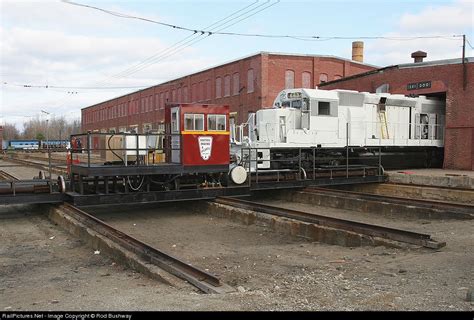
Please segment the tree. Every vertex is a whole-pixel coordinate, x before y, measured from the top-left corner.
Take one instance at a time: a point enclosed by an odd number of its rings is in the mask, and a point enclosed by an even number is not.
[[[45,140],[45,137],[43,133],[37,133],[35,139],[38,140]]]
[[[3,140],[10,140],[19,139],[20,137],[20,131],[16,128],[14,124],[5,123],[3,127],[3,131],[2,134]]]
[[[33,139],[44,140],[47,135],[49,140],[64,140],[69,139],[70,134],[80,133],[81,124],[79,120],[75,119],[70,121],[66,120],[65,117],[54,117],[48,120],[50,121],[39,119],[41,118],[37,117],[26,122],[24,124],[23,134],[22,135],[24,139]]]

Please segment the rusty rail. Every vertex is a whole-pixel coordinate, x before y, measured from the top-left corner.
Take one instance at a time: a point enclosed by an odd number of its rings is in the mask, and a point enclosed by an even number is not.
[[[18,181],[19,180],[18,178],[3,170],[0,170],[0,180],[14,181]]]
[[[434,249],[438,249],[445,246],[446,242],[439,242],[432,239],[430,235],[376,225],[369,224],[348,220],[318,215],[299,211],[276,207],[234,198],[220,197],[214,200],[214,202],[222,204],[250,210],[301,221],[329,227],[348,231],[369,236],[382,238],[400,242],[408,243]]]
[[[391,196],[360,192],[343,190],[332,189],[316,187],[307,187],[301,191],[318,194],[324,194],[336,196],[343,198],[348,198],[369,201],[374,201],[407,206],[413,206],[427,209],[450,212],[457,214],[461,217],[464,216],[467,218],[474,218],[474,205],[449,202],[437,200],[414,199],[402,197]]]
[[[219,278],[172,256],[120,231],[101,220],[69,204],[65,203],[62,208],[65,213],[102,235],[136,254],[147,261],[156,265],[166,271],[182,279],[187,281],[205,293],[222,293],[234,291],[231,287],[226,284],[221,282]]]

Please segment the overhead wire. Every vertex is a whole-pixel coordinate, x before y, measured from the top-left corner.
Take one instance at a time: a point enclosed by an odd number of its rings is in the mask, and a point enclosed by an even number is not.
[[[148,58],[135,66],[111,76],[109,82],[114,78],[123,78],[142,70],[183,50],[193,44],[203,40],[210,35],[203,36],[203,34],[193,34],[167,48],[167,49],[161,51]],[[210,30],[214,30],[218,28],[224,29],[231,26],[225,26],[230,22],[236,19],[241,18],[232,24],[233,25],[250,17],[261,11],[262,11],[279,2],[279,0],[271,5],[265,6],[271,1],[267,0],[266,2],[250,9],[251,10],[246,10],[247,9],[257,3],[257,1],[237,11],[223,19],[220,20],[212,24],[213,28]],[[229,20],[228,18],[244,10],[246,11]],[[254,11],[262,7],[263,6],[263,8],[255,12]],[[177,43],[181,43],[177,47]]]
[[[221,32],[222,30],[215,31],[203,29],[185,27],[162,22],[155,20],[131,15],[112,11],[94,6],[82,4],[68,0],[61,0],[64,2],[73,5],[85,7],[92,9],[97,10],[122,18],[135,19],[157,24],[175,29],[210,35],[224,35],[233,36],[256,37],[279,38],[291,38],[299,40],[306,40],[310,39],[323,41],[332,40],[341,40],[364,39],[375,39],[398,40],[408,40],[423,39],[438,38],[461,37],[463,35],[454,35],[450,36],[444,35],[422,36],[407,36],[401,37],[379,36],[361,36],[363,37],[355,36],[328,36],[306,35],[281,35],[249,33],[229,32]]]
[[[134,68],[139,67],[147,62],[171,49],[181,43],[187,40],[192,37],[199,37],[203,35],[194,33],[184,38],[170,46],[160,51],[145,59],[140,62],[135,64],[128,68],[111,76],[110,76],[106,78],[116,77],[120,76],[120,75],[133,70]],[[251,4],[233,13],[218,21],[217,21],[210,25],[205,28],[209,28],[217,24],[248,8],[259,2],[258,0]]]
[[[186,42],[169,52],[154,59],[148,63],[130,72],[121,75],[121,77],[126,77],[144,69],[156,63],[172,56],[180,52],[190,46],[207,38],[212,35],[207,34],[203,37],[196,38]],[[230,25],[225,25],[227,22],[215,28],[223,27],[220,30],[226,29],[238,23],[251,17],[258,13],[271,7],[279,2],[279,0],[278,1],[270,4],[257,11],[236,21]],[[267,1],[263,4],[265,5],[270,1]],[[255,9],[260,7],[260,6],[256,7]],[[244,13],[244,15],[248,13]]]

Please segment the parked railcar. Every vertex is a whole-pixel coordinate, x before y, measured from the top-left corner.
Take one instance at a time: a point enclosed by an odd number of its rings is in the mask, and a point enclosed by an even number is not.
[[[8,144],[9,147],[15,150],[38,150],[40,146],[40,141],[38,140],[10,140]]]

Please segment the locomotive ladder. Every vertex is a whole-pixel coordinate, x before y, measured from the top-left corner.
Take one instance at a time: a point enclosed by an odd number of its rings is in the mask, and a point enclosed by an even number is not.
[[[386,112],[385,111],[381,111],[379,112],[379,116],[381,127],[381,131],[382,139],[388,139],[389,137],[388,127],[387,122]]]

